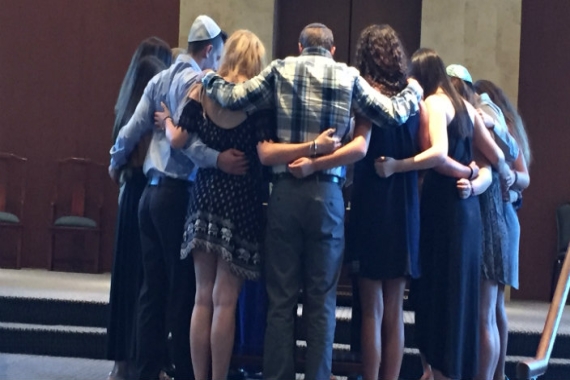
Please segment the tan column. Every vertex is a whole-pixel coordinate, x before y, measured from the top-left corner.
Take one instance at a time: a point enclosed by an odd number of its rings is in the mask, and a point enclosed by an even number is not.
[[[518,94],[522,0],[423,0],[422,17],[421,46],[436,49],[446,64],[458,63],[467,67],[475,81],[479,79],[489,79],[504,89],[512,101],[516,104]],[[510,300],[510,288],[506,288],[505,298]]]
[[[522,0],[423,0],[421,46],[436,49],[446,64],[458,63],[467,67],[475,81],[479,79],[489,79],[501,86],[516,105],[518,93],[520,47],[521,15]]]

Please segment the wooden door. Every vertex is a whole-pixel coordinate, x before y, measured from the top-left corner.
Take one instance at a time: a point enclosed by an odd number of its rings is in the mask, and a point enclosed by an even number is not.
[[[421,22],[422,0],[352,0],[350,36],[350,59],[353,64],[358,39],[361,32],[364,28],[372,24],[389,24],[399,35],[403,43],[407,53],[410,57],[420,46],[421,36]]]
[[[332,30],[334,36],[336,49],[335,59],[340,62],[348,62],[350,48],[349,44],[350,34],[350,17],[352,0],[275,0],[275,7],[274,32],[274,58],[281,58],[298,55],[298,43],[300,33],[305,26],[314,22],[319,22],[324,24]]]

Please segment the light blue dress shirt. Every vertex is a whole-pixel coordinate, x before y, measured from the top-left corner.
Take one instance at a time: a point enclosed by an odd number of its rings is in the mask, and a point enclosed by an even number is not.
[[[216,166],[219,152],[209,148],[200,140],[194,136],[183,149],[175,149],[171,147],[164,130],[157,129],[154,125],[154,113],[162,109],[160,102],[164,102],[171,111],[174,123],[177,123],[187,99],[188,90],[195,82],[201,70],[195,61],[188,55],[180,55],[172,66],[153,77],[146,87],[131,119],[121,130],[114,145],[110,150],[111,160],[110,166],[114,169],[118,169],[127,163],[129,156],[145,133],[153,131],[152,139],[144,163],[143,170],[147,176],[154,172],[174,178],[192,181],[195,175],[195,166],[210,168]]]

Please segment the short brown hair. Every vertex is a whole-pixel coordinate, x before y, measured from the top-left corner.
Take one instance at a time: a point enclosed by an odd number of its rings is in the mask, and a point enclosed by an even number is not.
[[[222,33],[212,39],[205,40],[199,41],[188,42],[188,47],[187,51],[192,55],[197,54],[209,45],[216,47],[221,47],[225,41]]]
[[[321,23],[311,23],[304,28],[301,33],[299,38],[299,42],[303,49],[311,47],[322,47],[330,51],[334,45],[334,40],[332,31],[325,25]]]

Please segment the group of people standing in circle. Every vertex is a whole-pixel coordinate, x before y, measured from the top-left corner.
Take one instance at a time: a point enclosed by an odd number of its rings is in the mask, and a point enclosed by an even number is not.
[[[411,278],[410,301],[415,313],[415,339],[422,355],[425,370],[422,379],[460,379],[503,380],[508,333],[505,305],[505,286],[518,287],[518,260],[520,228],[516,212],[522,201],[522,192],[529,184],[528,165],[531,159],[528,139],[521,117],[502,90],[491,81],[482,80],[474,82],[466,67],[455,64],[446,66],[434,50],[422,48],[413,54],[408,72],[406,55],[394,31],[389,26],[371,26],[363,31],[357,52],[357,67],[362,75],[386,93],[399,91],[409,73],[424,88],[424,105],[418,116],[408,120],[405,128],[373,128],[367,156],[355,165],[350,218],[347,231],[347,255],[358,264],[361,317],[361,345],[364,379],[394,379],[398,379],[404,351],[403,299],[407,280]]]
[[[167,379],[171,361],[175,364],[176,379],[225,379],[228,374],[239,312],[241,343],[264,356],[263,379],[294,379],[294,322],[299,294],[303,290],[307,337],[306,379],[321,380],[330,378],[335,319],[336,288],[343,259],[358,262],[363,379],[398,379],[404,351],[403,301],[406,284],[410,282],[410,299],[415,312],[415,338],[425,363],[423,379],[503,379],[508,330],[504,302],[505,286],[518,287],[518,246],[520,231],[516,212],[529,181],[530,147],[520,115],[500,88],[488,80],[474,81],[462,65],[445,66],[435,50],[421,48],[409,59],[396,32],[389,25],[371,25],[362,31],[358,43],[354,69],[334,61],[334,38],[324,24],[310,24],[300,33],[299,56],[277,60],[266,66],[264,46],[254,33],[238,29],[228,39],[212,19],[200,15],[190,29],[188,50],[173,62],[169,45],[155,37],[142,42],[133,57],[117,101],[110,174],[121,183],[111,294],[108,357],[117,363],[109,379]],[[350,215],[344,236],[344,205],[341,189],[346,179],[346,166],[355,163]],[[178,185],[186,194],[151,203],[146,214],[143,194],[166,186],[172,191]],[[161,304],[151,298],[154,272],[164,271],[166,298]],[[173,230],[172,236],[160,231],[152,237],[143,218]],[[148,322],[158,306],[163,308],[158,331]],[[172,336],[173,354],[164,353],[169,332]],[[165,210],[176,210],[175,224]],[[149,335],[159,348],[150,351]],[[149,247],[155,242],[163,248],[152,251]],[[266,217],[261,204],[268,199]],[[218,73],[199,74],[206,68]],[[167,165],[159,164],[166,153]]]

